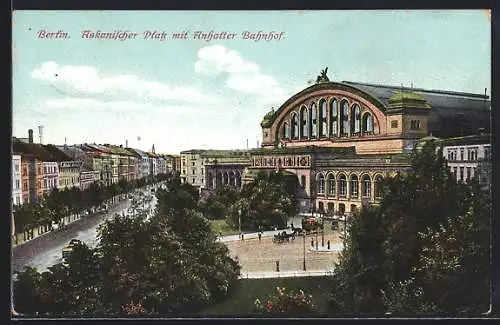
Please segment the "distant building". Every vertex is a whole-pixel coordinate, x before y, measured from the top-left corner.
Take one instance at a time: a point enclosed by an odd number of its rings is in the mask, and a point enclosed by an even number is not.
[[[448,166],[455,176],[457,181],[462,182],[467,182],[472,179],[476,179],[482,184],[489,186],[491,182],[491,138],[489,134],[480,134],[468,136],[441,139],[440,143],[443,149],[443,154],[447,161]]]
[[[57,162],[59,173],[59,179],[58,183],[57,188],[62,189],[69,189],[73,187],[80,188],[80,170],[83,163],[82,161],[75,160],[70,156],[56,146],[54,145],[48,144],[43,147],[50,152],[56,160]]]
[[[203,150],[195,149],[181,152],[181,181],[192,185],[201,189],[213,190],[222,185],[226,184],[241,188],[242,184],[243,173],[246,167],[250,166],[250,152],[247,150]]]
[[[12,155],[12,203],[15,205],[22,205],[23,203],[22,183],[21,160],[21,155]]]

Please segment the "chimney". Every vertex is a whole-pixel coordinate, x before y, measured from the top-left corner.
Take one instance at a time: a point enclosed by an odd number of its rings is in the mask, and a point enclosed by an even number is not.
[[[28,137],[30,145],[32,142],[33,144],[33,131],[34,130],[30,129],[28,131]]]

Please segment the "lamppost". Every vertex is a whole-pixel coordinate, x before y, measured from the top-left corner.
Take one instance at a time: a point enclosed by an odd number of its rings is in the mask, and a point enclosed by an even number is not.
[[[316,250],[318,250],[318,238],[319,240],[318,236],[319,237],[318,231],[319,233],[319,227],[317,223],[316,224],[316,219],[314,219],[316,230],[315,228],[316,232]],[[315,208],[315,207],[313,207],[313,214],[314,216]]]
[[[324,212],[322,207],[320,210],[321,221],[322,223],[322,247],[324,247]]]
[[[238,209],[238,214],[239,230],[240,236],[242,235],[241,228],[241,209]]]
[[[306,235],[305,233],[301,234],[303,235],[303,271],[306,271],[306,266],[305,249],[305,243]]]

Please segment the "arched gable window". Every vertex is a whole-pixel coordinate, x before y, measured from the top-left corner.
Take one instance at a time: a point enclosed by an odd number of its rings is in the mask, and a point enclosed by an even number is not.
[[[304,106],[303,106],[300,111],[300,138],[303,139],[308,138],[308,125],[307,108]]]
[[[345,175],[341,175],[340,177],[339,175],[339,196],[346,196],[347,188],[347,182],[346,177]]]
[[[338,111],[337,102],[335,99],[331,101],[330,106],[330,131],[329,135],[332,136],[337,136],[338,132]]]
[[[289,124],[286,122],[283,123],[282,134],[282,138],[286,139],[290,139],[290,131]]]
[[[319,174],[318,179],[318,194],[320,194],[321,195],[325,193],[325,179],[323,174]]]
[[[348,102],[344,100],[344,101],[341,102],[340,117],[340,134],[343,135],[348,135],[349,133],[349,109]]]
[[[323,138],[327,136],[328,129],[327,120],[328,115],[327,104],[325,100],[321,100],[320,104],[319,115],[319,135],[322,139]]]
[[[297,114],[295,113],[293,113],[291,123],[291,135],[292,139],[298,139],[299,135],[298,120]]]
[[[382,194],[381,187],[383,179],[384,178],[380,175],[377,175],[375,179],[374,188],[374,195],[376,198],[380,198]]]
[[[351,108],[351,131],[354,133],[360,133],[361,131],[361,110],[359,105],[358,104],[354,104]]]
[[[330,174],[327,179],[327,194],[330,195],[335,196],[336,194],[336,183],[334,175]]]
[[[358,178],[356,175],[352,175],[350,181],[350,193],[351,197],[358,197]]]
[[[307,176],[303,175],[301,177],[301,187],[304,188],[306,187],[306,177]]]
[[[373,127],[373,116],[369,113],[365,113],[363,116],[362,126],[363,128],[363,132],[373,132],[374,128]]]
[[[364,175],[362,179],[362,196],[366,198],[370,198],[371,196],[371,180],[369,176],[370,175]]]
[[[317,108],[315,103],[312,103],[311,107],[310,116],[310,126],[311,124],[310,137],[312,138],[316,138],[317,136]]]

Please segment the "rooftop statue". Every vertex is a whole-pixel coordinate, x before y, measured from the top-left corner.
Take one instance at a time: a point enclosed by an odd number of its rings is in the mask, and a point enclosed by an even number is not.
[[[328,67],[324,68],[326,69],[321,70],[320,75],[317,76],[316,83],[328,82],[330,81],[327,75]]]

